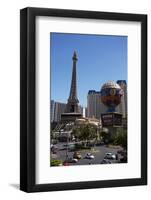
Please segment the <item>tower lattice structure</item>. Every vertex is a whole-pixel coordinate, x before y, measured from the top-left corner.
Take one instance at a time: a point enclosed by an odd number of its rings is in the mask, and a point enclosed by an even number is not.
[[[77,77],[76,68],[76,64],[78,60],[76,52],[74,50],[73,58],[72,56],[73,64],[72,77],[71,81],[71,85],[70,92],[66,108],[65,112],[68,113],[79,113],[79,109],[78,105],[79,101],[77,95]]]

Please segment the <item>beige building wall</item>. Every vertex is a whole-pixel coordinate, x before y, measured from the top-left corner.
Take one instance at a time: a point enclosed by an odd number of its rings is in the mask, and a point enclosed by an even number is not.
[[[99,119],[101,118],[101,113],[105,113],[107,109],[105,105],[101,102],[101,93],[97,91],[93,90],[91,90],[88,92],[87,101],[87,116],[90,118],[94,118],[92,117]]]
[[[125,80],[120,80],[116,82],[120,85],[120,86],[123,91],[123,96],[121,98],[121,102],[117,107],[116,109],[117,111],[118,112],[122,114],[123,114],[123,118],[125,118],[127,115],[127,85]]]

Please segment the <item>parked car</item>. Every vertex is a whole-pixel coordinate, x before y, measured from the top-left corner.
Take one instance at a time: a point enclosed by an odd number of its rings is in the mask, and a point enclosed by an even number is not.
[[[78,152],[74,152],[73,157],[75,159],[81,159],[82,157],[80,153]]]
[[[101,164],[111,164],[111,161],[106,159],[103,159],[101,162]]]
[[[92,153],[87,153],[85,157],[87,159],[94,159],[94,155],[90,154]]]
[[[116,155],[112,153],[106,153],[104,159],[116,159]]]

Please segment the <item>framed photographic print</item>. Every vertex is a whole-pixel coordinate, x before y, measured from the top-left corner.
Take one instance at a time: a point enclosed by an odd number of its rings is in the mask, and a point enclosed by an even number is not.
[[[32,192],[64,190],[127,186],[147,184],[147,16],[142,14],[132,14],[86,11],[39,8],[26,8],[21,10],[20,15],[20,134],[20,189],[27,192]]]

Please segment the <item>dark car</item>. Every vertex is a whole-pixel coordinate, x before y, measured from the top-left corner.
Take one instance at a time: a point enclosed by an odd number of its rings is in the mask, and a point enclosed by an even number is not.
[[[122,163],[127,163],[127,156],[126,155],[124,156],[120,159],[121,164]]]
[[[56,145],[52,145],[51,147],[51,151],[54,155],[55,154],[58,152],[58,147]]]
[[[101,164],[111,164],[111,161],[107,160],[108,159],[103,159],[101,162]]]

